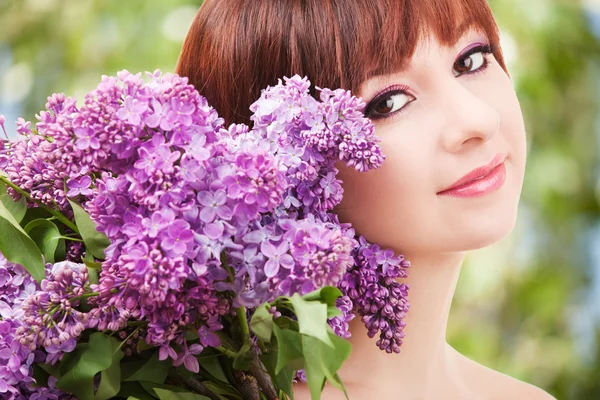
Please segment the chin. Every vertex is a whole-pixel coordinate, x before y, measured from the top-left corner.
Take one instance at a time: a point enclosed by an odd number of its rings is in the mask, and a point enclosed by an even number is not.
[[[515,208],[502,213],[495,214],[493,217],[485,219],[482,218],[474,223],[463,226],[460,232],[454,231],[454,239],[455,251],[465,251],[474,250],[489,246],[499,242],[506,238],[513,230],[516,223],[517,209]]]

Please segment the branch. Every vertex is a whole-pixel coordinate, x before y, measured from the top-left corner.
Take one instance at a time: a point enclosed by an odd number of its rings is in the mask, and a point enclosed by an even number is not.
[[[264,394],[267,396],[268,400],[278,400],[279,398],[276,388],[275,388],[271,378],[262,362],[259,358],[255,350],[251,350],[252,362],[250,365],[250,370],[252,374],[256,379]]]

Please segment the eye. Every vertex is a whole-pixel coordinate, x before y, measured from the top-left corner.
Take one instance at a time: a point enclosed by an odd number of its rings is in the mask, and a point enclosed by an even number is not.
[[[403,90],[393,89],[376,96],[367,106],[364,111],[365,116],[371,119],[377,119],[386,118],[391,115],[402,110],[409,103],[415,100],[414,96],[411,95]]]
[[[481,46],[478,46],[468,51],[457,59],[453,66],[453,71],[455,76],[458,76],[484,70],[488,64],[487,55],[493,53],[490,47],[486,45]]]

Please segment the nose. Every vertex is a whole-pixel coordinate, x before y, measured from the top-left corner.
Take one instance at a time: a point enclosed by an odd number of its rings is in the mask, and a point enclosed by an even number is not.
[[[440,100],[444,102],[443,107],[446,111],[446,123],[442,133],[442,143],[446,150],[453,153],[461,152],[470,147],[483,144],[493,138],[500,128],[500,117],[498,112],[489,101],[494,94],[483,95],[453,78],[444,89],[445,94],[441,95]]]

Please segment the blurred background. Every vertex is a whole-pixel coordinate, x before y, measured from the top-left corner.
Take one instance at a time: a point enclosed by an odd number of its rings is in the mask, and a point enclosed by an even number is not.
[[[508,65],[520,99],[528,130],[529,158],[518,224],[513,234],[497,245],[470,254],[461,275],[450,320],[449,341],[457,349],[480,363],[541,387],[560,399],[600,399],[600,7],[600,0],[490,0],[502,32],[502,41]],[[43,107],[49,94],[62,91],[81,100],[84,94],[96,86],[102,74],[113,75],[122,68],[134,72],[156,70],[173,71],[183,40],[201,0],[0,0],[0,112],[6,116],[9,135],[16,136],[14,122],[19,115],[31,120]]]

